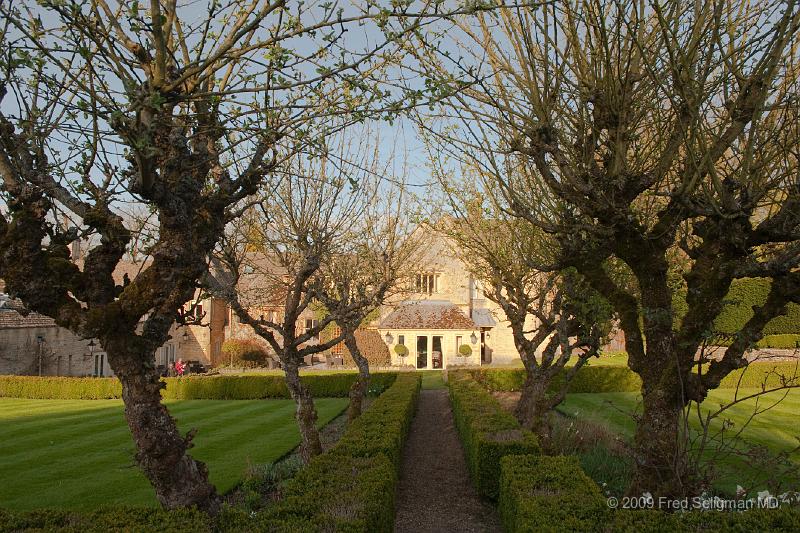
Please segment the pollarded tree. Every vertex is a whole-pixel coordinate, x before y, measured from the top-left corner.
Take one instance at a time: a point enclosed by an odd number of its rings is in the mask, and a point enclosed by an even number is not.
[[[361,352],[356,339],[356,331],[388,300],[395,298],[406,290],[413,268],[419,268],[414,260],[421,243],[419,236],[412,233],[408,225],[409,200],[402,186],[384,185],[365,207],[361,216],[342,239],[344,245],[338,248],[337,253],[326,260],[321,269],[322,280],[317,295],[326,312],[333,317],[340,330],[340,334],[359,371],[359,376],[351,387],[347,420],[351,421],[361,415],[363,403],[369,388],[370,377],[369,362]]]
[[[636,472],[630,492],[682,496],[695,490],[681,433],[684,406],[703,401],[728,373],[747,364],[746,356],[772,318],[786,313],[787,303],[800,301],[800,183],[798,179],[798,35],[800,8],[796,2],[653,2],[582,0],[537,9],[505,9],[459,24],[462,56],[440,54],[430,48],[422,60],[438,76],[471,63],[483,65],[462,72],[475,83],[457,96],[450,109],[462,125],[459,132],[441,130],[439,138],[480,168],[506,197],[510,212],[557,236],[564,251],[562,264],[574,266],[614,306],[625,334],[630,368],[642,378],[643,413],[635,437]],[[695,354],[723,308],[732,281],[745,277],[771,278],[771,291],[717,361],[699,365]],[[686,292],[687,313],[679,321],[672,304],[675,290]],[[671,261],[679,248],[685,267]],[[681,268],[677,285],[670,269]]]
[[[154,350],[163,344],[184,303],[190,300],[228,221],[235,219],[266,178],[288,158],[339,128],[364,119],[386,94],[374,89],[373,78],[392,57],[406,26],[401,17],[394,32],[375,30],[372,42],[351,53],[340,40],[351,26],[361,28],[378,15],[369,5],[344,12],[334,3],[245,0],[209,1],[202,10],[197,2],[179,7],[175,0],[150,1],[145,9],[138,3],[80,2],[67,0],[0,4],[0,168],[2,204],[0,220],[0,274],[10,292],[32,310],[51,317],[81,337],[99,339],[122,386],[126,417],[136,446],[136,459],[164,507],[195,506],[214,513],[220,504],[204,464],[188,456],[193,434],[181,435],[159,396],[163,386],[154,365]],[[147,264],[136,278],[118,284],[112,275],[135,237],[126,210],[133,204],[151,216]],[[92,244],[81,267],[70,257],[68,245],[79,237]],[[379,26],[410,8],[404,6],[380,13]],[[408,18],[410,28],[421,23],[422,16]]]
[[[211,293],[228,301],[239,320],[268,343],[280,360],[290,394],[297,404],[296,417],[302,438],[301,455],[306,462],[323,451],[316,425],[317,415],[310,389],[300,380],[299,369],[305,357],[326,351],[343,340],[343,335],[319,343],[319,335],[336,317],[328,313],[309,328],[299,328],[298,324],[305,311],[312,311],[322,303],[320,298],[325,281],[322,268],[348,247],[351,228],[356,227],[376,191],[376,180],[372,174],[363,171],[357,160],[346,160],[348,141],[343,140],[338,158],[329,153],[323,158],[296,157],[287,171],[281,175],[268,196],[230,229],[228,236],[213,262],[214,270],[207,276],[206,283]],[[351,315],[363,303],[359,300],[337,307],[337,315]]]
[[[495,191],[485,190],[481,193],[467,183],[471,180],[455,181],[449,177],[436,164],[436,173],[450,203],[450,215],[442,218],[435,229],[450,240],[470,272],[483,288],[485,297],[499,306],[510,326],[515,344],[527,374],[514,414],[523,426],[536,432],[546,440],[550,434],[549,416],[554,408],[562,402],[572,379],[591,357],[597,356],[611,329],[611,306],[573,269],[559,269],[553,266],[560,252],[557,240],[526,220],[507,215],[502,196],[495,196]]]

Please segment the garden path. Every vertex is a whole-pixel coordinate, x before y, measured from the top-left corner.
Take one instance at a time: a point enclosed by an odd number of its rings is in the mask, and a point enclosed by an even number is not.
[[[478,496],[470,480],[461,444],[456,432],[450,402],[445,388],[433,390],[422,390],[403,453],[402,466],[394,531],[398,533],[455,532],[502,532],[499,519],[494,508]]]

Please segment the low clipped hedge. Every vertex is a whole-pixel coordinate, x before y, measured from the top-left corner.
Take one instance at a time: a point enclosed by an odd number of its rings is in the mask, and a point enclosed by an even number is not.
[[[539,454],[540,449],[537,437],[529,431],[522,429],[515,417],[504,409],[490,393],[472,378],[470,373],[463,371],[453,371],[448,374],[448,386],[455,422],[465,453],[465,457],[472,480],[479,494],[495,500],[499,495],[500,477],[500,461],[503,456],[515,454]]]
[[[573,456],[509,455],[501,459],[501,476],[498,506],[502,522],[507,533],[551,531],[594,531],[608,509],[606,502],[595,482],[581,469],[578,459]]]
[[[700,511],[669,513],[654,509],[634,510],[611,508],[595,484],[582,470],[576,457],[520,455],[503,457],[501,464],[501,487],[499,501],[500,514],[506,533],[563,532],[571,531],[594,532],[649,532],[672,531],[686,532],[707,531],[800,531],[800,508],[787,506],[779,509],[754,509],[742,512]]]
[[[125,531],[146,533],[165,532],[188,533],[201,533],[213,531],[211,517],[194,509],[181,509],[169,511],[157,508],[119,506],[98,509],[90,512],[82,512],[48,509],[20,512],[12,512],[0,508],[0,533],[28,531],[53,531],[83,533],[106,533],[110,531]]]
[[[774,334],[772,335],[765,335],[762,339],[758,341],[757,346],[760,348],[794,349],[800,346],[800,334]]]
[[[176,378],[162,378],[166,385],[161,395],[166,399],[198,399],[241,400],[290,397],[283,375],[255,375],[251,376],[195,376]],[[122,394],[121,382],[116,378],[94,378],[15,376],[0,376],[0,397],[8,397],[38,399],[119,399]],[[347,397],[351,386],[357,377],[357,373],[304,374],[300,378],[309,388],[314,397]],[[370,389],[380,393],[391,386],[397,376],[395,372],[372,373]]]
[[[357,419],[350,425],[344,435],[331,450],[313,459],[296,477],[289,481],[282,491],[283,499],[258,518],[259,530],[295,532],[307,531],[391,532],[394,524],[394,502],[402,449],[413,415],[421,384],[421,375],[414,373],[399,374],[392,386],[385,392]]]
[[[569,385],[568,392],[579,393],[639,392],[641,388],[641,378],[627,367],[613,366],[585,366],[576,373]],[[781,376],[795,376],[800,370],[796,362],[754,362],[744,368],[733,371],[721,381],[719,388],[723,389],[740,387],[745,388],[760,388],[763,382],[768,386],[781,386]],[[493,391],[521,391],[525,378],[525,369],[469,369],[459,371],[467,373],[486,388]],[[559,382],[554,380],[554,386],[558,386]]]
[[[86,513],[56,510],[40,510],[28,512],[13,512],[0,509],[0,533],[26,531],[95,532],[121,531],[142,532],[221,532],[266,531],[278,533],[306,533],[329,531],[356,533],[391,532],[394,524],[394,506],[401,452],[420,390],[421,376],[415,373],[397,375],[390,387],[354,422],[331,450],[315,458],[283,486],[281,500],[259,514],[250,514],[239,508],[227,508],[215,519],[195,510],[168,510],[148,508],[115,507]]]

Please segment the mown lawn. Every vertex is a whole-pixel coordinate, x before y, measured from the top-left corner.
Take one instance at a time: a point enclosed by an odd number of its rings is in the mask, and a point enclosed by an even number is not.
[[[756,406],[756,400],[752,399],[731,407],[712,425],[714,431],[718,430],[723,420],[728,420],[734,424],[725,434],[730,435],[742,429],[741,438],[748,446],[764,446],[774,453],[789,452],[789,459],[797,465],[800,472],[800,451],[796,450],[800,433],[800,390],[794,388],[783,400],[747,423]],[[627,440],[631,439],[635,430],[635,423],[631,414],[640,409],[640,395],[636,393],[583,393],[569,395],[558,409],[569,415],[594,421],[621,435]],[[745,478],[760,474],[749,469],[746,462],[736,457],[730,457],[720,463],[718,487],[726,491],[734,490],[737,484],[744,484]],[[720,404],[729,402],[733,397],[734,389],[720,389],[711,392],[708,398],[701,406],[701,412],[719,408]],[[760,396],[758,406],[759,410],[772,405],[784,395],[780,391]],[[700,427],[696,410],[691,415],[691,426],[696,432]],[[739,389],[739,398],[759,391],[755,389]],[[787,483],[796,484],[798,477],[785,478]],[[792,490],[800,490],[800,486],[792,486]]]
[[[2,475],[0,486],[0,506],[17,510],[51,507],[86,510],[105,504],[157,505],[152,490],[134,462],[134,448],[120,400],[35,400],[0,398],[0,471]],[[208,464],[212,480],[222,493],[237,485],[248,465],[274,461],[292,450],[301,441],[294,417],[295,406],[292,400],[178,400],[166,401],[182,432],[198,428],[192,455]],[[346,409],[347,399],[315,399],[321,427]]]

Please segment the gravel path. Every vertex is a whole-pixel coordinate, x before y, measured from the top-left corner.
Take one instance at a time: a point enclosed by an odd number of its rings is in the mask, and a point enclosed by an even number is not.
[[[502,528],[495,509],[478,497],[470,481],[461,445],[456,432],[447,390],[422,390],[404,450],[395,524],[395,533],[456,532],[501,532]]]

